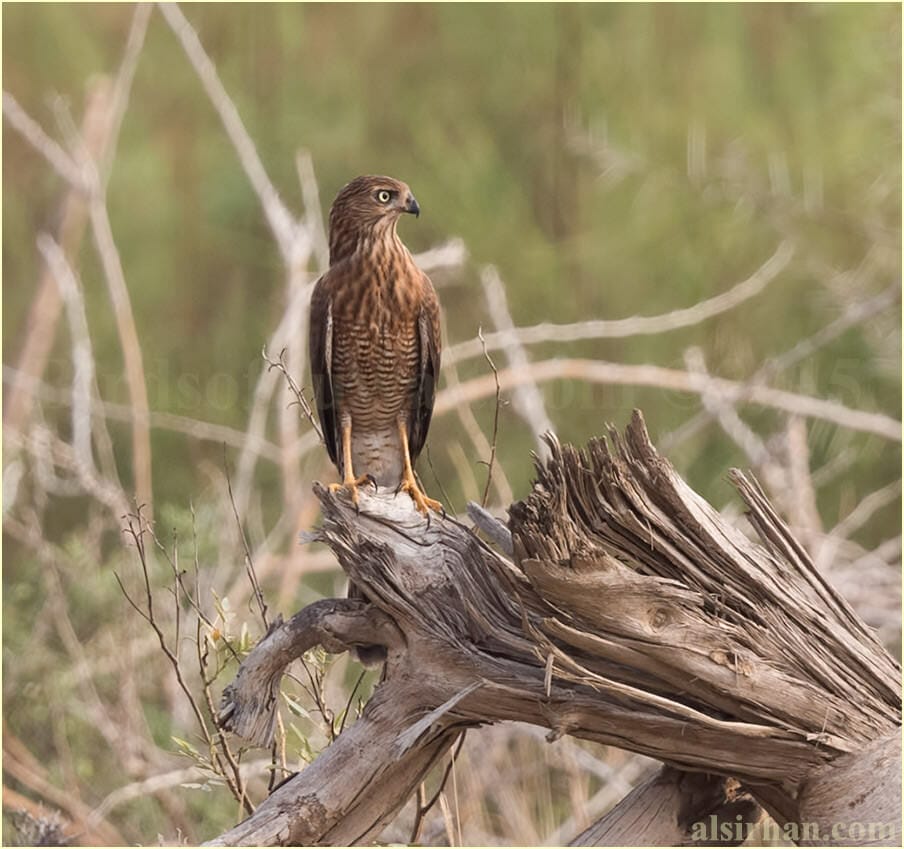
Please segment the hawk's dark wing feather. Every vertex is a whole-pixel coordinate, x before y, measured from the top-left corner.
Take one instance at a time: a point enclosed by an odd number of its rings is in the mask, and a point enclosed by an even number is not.
[[[417,397],[409,420],[408,435],[410,458],[413,466],[424,445],[434,408],[436,392],[436,385],[439,378],[441,353],[441,336],[438,299],[429,278],[422,273],[424,293],[418,318],[419,363],[417,379]]]
[[[316,285],[311,299],[310,314],[309,353],[314,394],[323,437],[329,455],[334,464],[338,465],[340,437],[338,428],[339,424],[334,402],[332,375],[333,327],[330,288],[325,274]]]

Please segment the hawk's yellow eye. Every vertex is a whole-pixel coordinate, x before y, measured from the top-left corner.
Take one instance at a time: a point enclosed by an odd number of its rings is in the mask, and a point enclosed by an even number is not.
[[[378,201],[384,204],[389,203],[391,197],[391,193],[387,190],[384,189],[377,192],[376,196]]]

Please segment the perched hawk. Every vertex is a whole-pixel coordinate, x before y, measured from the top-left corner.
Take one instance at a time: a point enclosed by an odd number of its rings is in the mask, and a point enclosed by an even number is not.
[[[384,176],[360,176],[349,183],[338,193],[330,212],[329,229],[330,268],[317,282],[312,297],[310,315],[310,357],[314,393],[326,447],[344,482],[331,488],[346,488],[357,505],[357,488],[366,482],[407,491],[420,513],[442,509],[440,502],[428,498],[415,481],[413,466],[425,443],[433,409],[441,352],[438,299],[429,278],[420,270],[395,231],[401,213],[420,214],[418,204],[406,183]]]

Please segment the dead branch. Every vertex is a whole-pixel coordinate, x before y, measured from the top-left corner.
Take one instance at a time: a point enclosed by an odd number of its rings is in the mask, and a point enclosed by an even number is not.
[[[277,360],[273,360],[268,354],[265,346],[262,352],[262,356],[269,370],[276,369],[283,374],[289,391],[294,400],[290,402],[289,406],[298,406],[304,416],[310,424],[312,429],[322,442],[323,437],[318,423],[314,415],[313,410],[301,387],[297,383],[290,372],[285,360],[286,348],[281,351]]]
[[[544,323],[528,327],[503,329],[486,337],[487,348],[491,351],[502,349],[514,343],[522,346],[547,342],[565,343],[587,339],[622,338],[638,335],[651,335],[693,326],[731,309],[760,293],[786,268],[794,253],[793,245],[787,241],[779,244],[774,254],[748,278],[725,292],[691,306],[658,316],[639,316],[610,320],[593,320],[561,325]],[[483,353],[480,339],[472,339],[451,347],[444,354],[444,361],[457,362],[477,357]]]
[[[499,416],[501,404],[500,388],[498,380],[498,371],[488,352],[485,351],[486,360],[494,376],[495,388],[494,416],[489,458],[486,462],[487,468],[487,478],[481,502],[482,507],[486,506],[492,481],[496,458],[499,424]],[[478,331],[478,337],[483,340],[482,331]]]
[[[37,122],[28,115],[11,93],[3,91],[3,114],[12,127],[41,155],[66,182],[84,192],[88,191],[86,182],[79,167],[57,142],[50,137]]]
[[[427,250],[414,254],[413,258],[420,268],[428,273],[438,270],[449,268],[457,269],[463,265],[468,256],[465,244],[460,238],[454,238]],[[441,285],[438,281],[435,285]]]
[[[677,771],[733,778],[753,796],[736,810],[754,816],[758,802],[780,822],[798,822],[806,815],[829,835],[856,773],[860,820],[882,821],[899,836],[900,770],[894,766],[900,719],[900,668],[840,596],[825,582],[753,481],[736,470],[730,473],[760,542],[751,542],[695,494],[653,448],[639,412],[623,436],[613,431],[581,452],[549,439],[550,459],[540,465],[532,495],[510,508],[514,561],[495,553],[450,517],[425,519],[386,491],[362,496],[359,510],[317,485],[325,520],[315,538],[328,544],[367,600],[320,601],[275,628],[246,660],[224,698],[222,722],[260,745],[272,740],[279,678],[290,661],[316,642],[335,652],[360,644],[383,644],[388,652],[384,676],[362,716],[309,767],[278,789],[250,818],[214,841],[218,844],[347,844],[371,840],[409,797],[425,772],[462,728],[505,720],[522,721],[550,729],[550,740],[565,735],[610,744],[656,758]],[[728,803],[722,783],[692,777],[668,784],[654,804],[638,791],[642,809],[694,812],[676,820],[685,833],[701,815],[718,817]],[[619,832],[615,816],[599,827],[598,839]],[[678,831],[657,837],[672,844]]]
[[[143,358],[136,324],[119,252],[115,242],[105,200],[96,192],[89,203],[89,213],[96,247],[101,263],[124,357],[126,381],[132,408],[137,412],[132,424],[132,445],[135,492],[139,503],[147,505],[150,511],[153,500],[150,435],[147,421],[149,417],[149,406]]]
[[[151,428],[180,433],[201,441],[207,441],[239,448],[246,446],[258,456],[274,463],[279,463],[281,459],[280,448],[265,438],[253,438],[243,431],[223,425],[182,415],[158,411],[149,411],[144,420]],[[10,366],[3,365],[3,382],[17,391],[29,390],[25,393],[34,399],[55,404],[70,405],[73,401],[71,393],[32,377]],[[130,405],[96,399],[91,408],[92,417],[130,423],[140,416]]]
[[[539,383],[551,380],[568,379],[607,385],[644,386],[691,394],[700,394],[705,389],[733,402],[757,405],[828,422],[853,430],[877,435],[894,442],[902,442],[902,423],[887,415],[853,409],[838,402],[782,390],[763,385],[750,385],[712,376],[703,381],[700,376],[689,372],[652,365],[635,365],[584,359],[557,358],[532,363],[526,367],[501,369],[497,375],[503,392],[531,382]],[[437,395],[435,414],[441,414],[461,404],[492,396],[495,392],[494,375],[472,378],[454,387],[448,387]]]
[[[75,162],[23,110],[12,95],[3,91],[3,116],[24,136],[29,143],[49,161],[59,160],[54,166],[69,184],[61,206],[62,210],[57,238],[68,258],[74,257],[81,242],[87,220],[87,193],[85,181]],[[26,322],[28,331],[17,361],[17,369],[30,378],[39,379],[44,372],[56,334],[56,328],[62,305],[58,289],[50,270],[44,267]],[[101,79],[89,88],[81,133],[93,155],[99,155],[109,142],[106,132],[110,88],[107,80]],[[33,398],[28,386],[15,386],[3,408],[3,425],[22,430],[32,410]]]
[[[114,576],[126,601],[150,627],[156,636],[162,653],[169,662],[181,691],[187,700],[210,755],[209,765],[217,773],[222,776],[234,797],[247,812],[253,812],[254,807],[247,795],[245,781],[240,771],[239,758],[233,751],[224,734],[208,729],[208,722],[197,697],[188,683],[179,656],[180,650],[178,624],[173,647],[162,627],[155,609],[154,595],[149,573],[146,538],[150,537],[156,547],[166,553],[164,547],[140,510],[125,517],[127,524],[123,531],[135,548],[141,570],[143,598],[140,602],[130,595],[118,573]],[[214,715],[201,645],[199,616],[197,647],[203,683],[203,691],[212,717]],[[173,595],[178,612],[179,606],[179,590],[185,588],[180,582],[180,575],[176,562],[167,555],[174,573]],[[193,599],[193,607],[199,608],[198,599]]]
[[[474,455],[481,458],[490,456],[493,451],[490,441],[483,432],[470,405],[464,404],[453,408],[472,444]],[[510,483],[501,464],[497,464],[497,473],[492,476],[496,495],[501,504],[511,503],[514,497]],[[471,463],[459,443],[452,443],[453,450],[457,449],[454,459],[458,459],[459,479],[473,482],[474,497],[477,497],[477,482],[472,470]],[[456,387],[460,382],[457,366],[453,363],[443,362],[442,369],[447,387]],[[444,317],[442,317],[443,327],[443,337],[447,338],[448,334]],[[499,405],[495,409],[498,414]]]
[[[205,50],[196,32],[176,3],[159,3],[158,9],[180,42],[208,97],[216,110],[253,189],[257,195],[284,260],[288,265],[292,260],[292,247],[296,237],[297,226],[294,217],[281,200],[276,189],[267,175],[254,144],[243,123],[235,105],[225,89],[214,65]]]
[[[853,327],[885,312],[900,300],[900,284],[896,282],[886,288],[874,297],[848,305],[844,313],[812,335],[799,341],[782,354],[766,360],[746,382],[748,386],[764,384],[777,375],[809,357]],[[669,450],[701,430],[711,420],[712,414],[704,409],[696,414],[679,428],[672,432],[664,435],[660,442],[661,450]],[[743,393],[735,401],[739,402],[747,396]]]
[[[67,834],[79,835],[84,839],[93,843],[108,845],[124,845],[124,839],[117,829],[101,817],[94,817],[90,807],[77,798],[71,791],[60,789],[50,779],[45,768],[3,722],[3,770],[37,796],[62,811],[71,819],[71,823],[65,830]],[[38,815],[41,808],[26,796],[3,786],[3,807],[8,810],[26,810]]]
[[[530,361],[524,345],[519,341],[517,331],[508,306],[505,287],[495,266],[487,266],[481,270],[481,283],[491,318],[498,332],[494,336],[503,336],[502,348],[510,367],[528,367]],[[535,440],[539,456],[546,458],[547,447],[541,436],[548,432],[554,432],[555,428],[549,417],[541,391],[535,383],[527,383],[515,388],[512,399],[514,408],[530,427]],[[492,364],[484,335],[481,331],[477,336],[482,345],[485,358]]]
[[[72,441],[73,451],[80,461],[93,468],[94,463],[91,444],[93,395],[95,383],[94,362],[85,306],[81,286],[59,245],[49,235],[43,234],[38,237],[38,247],[57,284],[61,298],[65,304],[72,342],[73,379],[72,388]]]
[[[137,414],[133,422],[133,461],[136,493],[140,503],[152,504],[150,438],[147,424],[148,406],[142,358],[128,292],[105,203],[105,187],[122,119],[128,104],[130,90],[150,16],[150,6],[140,3],[135,10],[124,55],[114,81],[103,78],[92,93],[81,134],[73,124],[69,129],[69,153],[64,152],[24,111],[10,94],[4,92],[4,113],[9,121],[37,151],[43,155],[70,184],[74,194],[66,200],[64,223],[61,233],[62,255],[74,255],[84,227],[86,213],[91,222],[95,243],[101,262],[122,346],[131,403]],[[30,376],[39,377],[45,368],[62,302],[48,290],[45,276],[31,312],[37,322],[19,359],[22,369]],[[8,422],[18,421],[22,426],[30,408],[30,401],[22,399],[17,401]]]
[[[276,720],[276,707],[280,680],[288,664],[317,644],[334,653],[340,653],[359,645],[401,645],[401,638],[388,618],[361,599],[323,599],[305,608],[285,623],[279,617],[273,624],[255,652],[243,663],[233,684],[226,688],[218,720],[250,742],[262,746],[269,746],[272,741]]]

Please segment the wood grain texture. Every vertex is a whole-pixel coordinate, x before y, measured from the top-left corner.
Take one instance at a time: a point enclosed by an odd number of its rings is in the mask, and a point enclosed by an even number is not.
[[[782,821],[799,821],[804,801],[824,819],[841,814],[817,798],[847,799],[892,782],[893,760],[874,760],[854,790],[848,779],[872,742],[898,733],[900,722],[900,668],[811,565],[751,478],[732,472],[759,542],[733,528],[688,487],[652,446],[639,413],[623,435],[615,432],[579,451],[550,440],[550,459],[539,467],[531,495],[510,508],[513,559],[497,553],[453,518],[422,517],[407,498],[362,491],[357,515],[347,496],[317,488],[325,519],[315,538],[330,546],[367,603],[392,625],[384,678],[360,720],[337,739],[318,761],[280,789],[279,803],[267,799],[254,814],[255,828],[229,832],[221,841],[250,843],[275,835],[268,825],[275,816],[292,818],[286,801],[293,798],[302,807],[324,778],[319,765],[327,755],[343,776],[320,830],[305,824],[305,840],[324,843],[334,839],[343,811],[368,809],[341,834],[371,835],[416,787],[416,779],[461,727],[514,719],[548,728],[550,739],[567,734],[653,756],[681,773],[703,773],[733,779]],[[901,798],[896,788],[868,793],[857,816],[884,816]],[[684,808],[693,803],[692,781],[680,794]],[[392,782],[371,780],[400,764]]]
[[[689,773],[665,767],[632,790],[610,811],[589,827],[568,845],[575,846],[618,846],[631,845],[654,846],[711,845],[738,845],[745,839],[747,829],[736,829],[738,819],[750,828],[762,818],[763,812],[750,795],[738,788],[736,783],[723,777],[701,773]],[[702,825],[711,839],[704,841],[694,839]],[[721,839],[723,823],[727,826]]]

